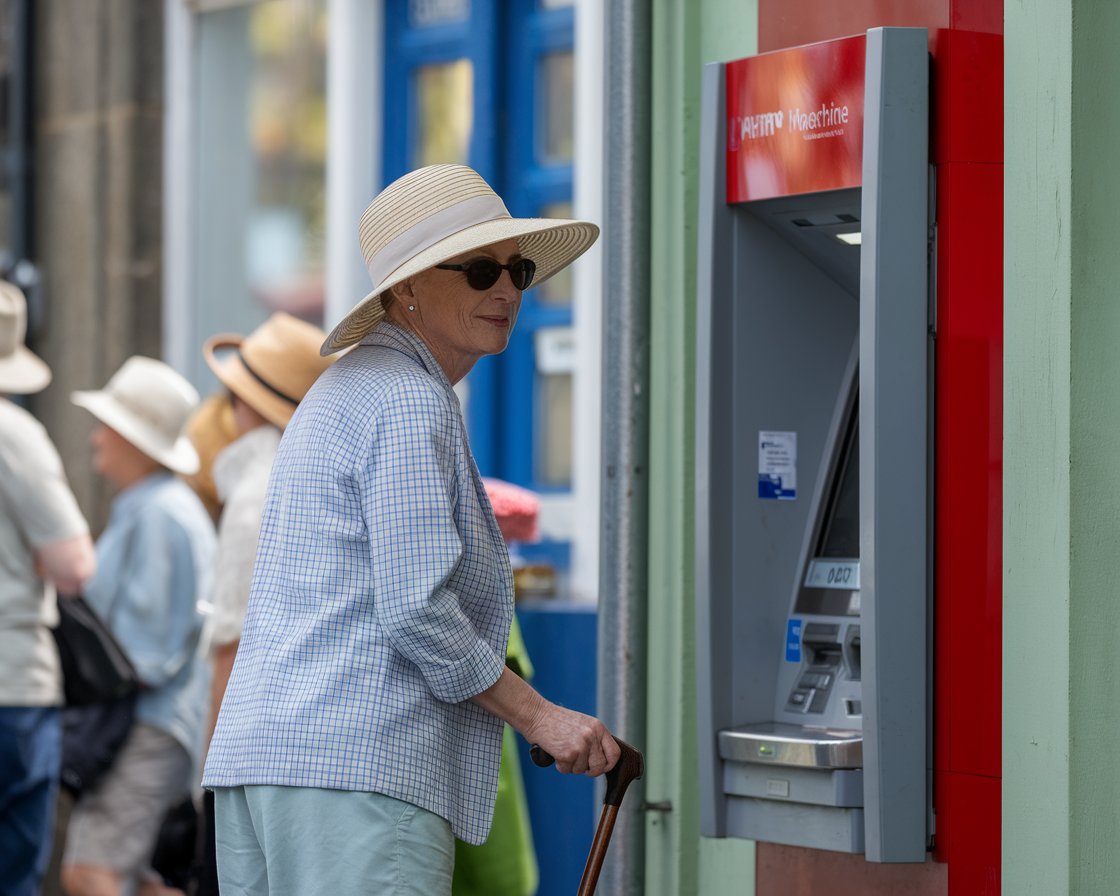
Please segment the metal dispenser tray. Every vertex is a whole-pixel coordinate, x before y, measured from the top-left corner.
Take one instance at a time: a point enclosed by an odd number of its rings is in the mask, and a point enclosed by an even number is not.
[[[719,731],[719,754],[722,759],[740,762],[825,769],[857,769],[863,767],[862,732],[810,728],[781,723],[768,722],[739,726]]]

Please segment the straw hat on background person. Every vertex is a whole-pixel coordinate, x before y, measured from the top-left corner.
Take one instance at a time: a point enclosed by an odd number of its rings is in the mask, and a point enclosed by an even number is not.
[[[49,366],[25,346],[27,322],[27,304],[23,292],[12,283],[0,279],[0,394],[34,394],[44,389],[51,382],[52,374]]]
[[[532,261],[536,269],[525,288],[542,284],[585,252],[596,240],[600,228],[589,222],[568,219],[512,218],[503,201],[479,174],[463,165],[432,165],[412,171],[385,188],[367,207],[359,223],[359,235],[364,259],[374,287],[331,332],[321,349],[325,356],[360,341],[385,315],[381,295],[398,283],[471,250],[514,239],[523,257]]]
[[[183,433],[184,426],[199,401],[199,394],[186,379],[165,363],[142,356],[134,356],[125,361],[102,390],[76,391],[70,395],[73,403],[90,411],[99,421],[122,437],[147,456],[173,472],[188,475],[199,469],[199,456],[190,441]]]
[[[300,401],[318,377],[335,359],[320,356],[319,348],[326,334],[319,328],[283,312],[276,312],[246,337],[221,333],[207,340],[202,350],[207,364],[224,386],[280,430],[285,428]]]

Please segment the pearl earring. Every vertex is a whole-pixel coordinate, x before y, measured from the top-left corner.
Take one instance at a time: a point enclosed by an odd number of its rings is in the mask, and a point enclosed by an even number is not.
[[[411,304],[409,306],[408,304],[408,309],[410,312],[414,312],[416,310],[415,305]]]

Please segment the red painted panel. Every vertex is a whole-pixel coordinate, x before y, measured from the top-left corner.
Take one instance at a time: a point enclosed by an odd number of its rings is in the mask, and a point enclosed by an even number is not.
[[[1000,779],[947,773],[942,775],[941,787],[949,792],[949,802],[962,811],[954,811],[952,829],[943,831],[939,812],[937,836],[939,843],[944,838],[950,840],[947,845],[951,858],[948,864],[948,893],[952,896],[999,896],[1001,891],[1000,872],[1001,824]]]
[[[936,591],[935,768],[993,776],[1000,775],[1001,721],[1002,354],[1002,165],[951,164],[938,167],[938,294],[936,436]]]
[[[1003,39],[997,34],[953,30],[937,32],[930,41],[934,53],[933,76],[934,121],[932,155],[935,164],[956,161],[1003,162]]]
[[[759,51],[764,52],[812,42],[865,33],[867,29],[880,26],[913,26],[926,27],[932,30],[950,27],[950,0],[846,0],[840,3],[833,0],[759,0]]]
[[[726,148],[727,180],[727,201],[733,203],[860,186],[862,175],[863,124],[866,38],[862,36],[806,46],[729,62],[726,69],[728,144]]]

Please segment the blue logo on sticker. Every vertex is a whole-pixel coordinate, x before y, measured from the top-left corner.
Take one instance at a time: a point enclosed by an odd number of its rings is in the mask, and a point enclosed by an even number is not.
[[[785,653],[785,660],[788,662],[801,663],[801,644],[802,620],[798,619],[789,619],[787,623],[787,627]]]
[[[758,498],[769,500],[796,500],[796,489],[788,487],[780,475],[762,473],[758,474]]]

